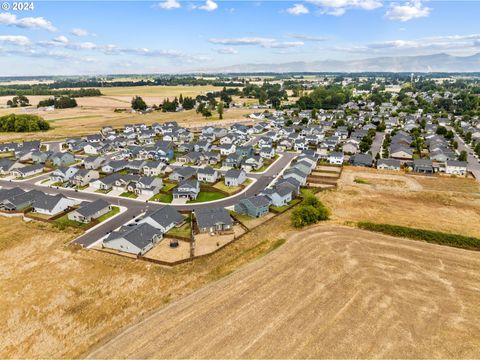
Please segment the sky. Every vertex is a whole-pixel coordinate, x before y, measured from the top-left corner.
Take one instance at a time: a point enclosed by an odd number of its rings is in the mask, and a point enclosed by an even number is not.
[[[179,73],[219,69],[238,64],[265,63],[269,64],[302,61],[361,59],[382,56],[423,55],[441,53],[462,56],[472,55],[480,52],[479,1],[431,1],[335,0],[283,1],[222,1],[218,0],[184,1],[177,0],[151,1],[33,1],[33,9],[13,9],[13,2],[0,0],[2,7],[0,14],[0,76],[67,75],[84,75],[154,73]]]

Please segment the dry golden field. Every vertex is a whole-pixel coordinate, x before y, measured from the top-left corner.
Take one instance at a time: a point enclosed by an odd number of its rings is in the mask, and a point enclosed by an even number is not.
[[[76,250],[64,245],[75,236],[38,222],[24,223],[21,219],[0,217],[0,288],[2,292],[0,299],[0,358],[43,358],[78,357],[99,341],[152,311],[163,307],[170,302],[228,274],[250,261],[274,249],[279,244],[276,240],[286,237],[290,229],[287,214],[283,214],[277,221],[264,225],[210,257],[170,269],[152,264],[94,251]]]
[[[337,190],[322,192],[319,196],[332,211],[332,220],[342,224],[347,221],[367,221],[400,225],[480,237],[480,188],[479,183],[471,179],[440,177],[430,177],[385,173],[378,171],[365,171],[361,169],[348,169],[343,171]],[[362,184],[353,182],[356,177],[366,181]]]
[[[228,358],[232,359],[295,358],[478,358],[480,354],[480,310],[479,283],[480,253],[390,237],[340,226],[322,225],[298,233],[289,238],[285,245],[269,255],[157,312],[126,329],[116,337],[91,352],[88,358]]]
[[[184,126],[200,126],[213,123],[224,124],[246,119],[244,115],[248,115],[253,111],[246,109],[225,109],[223,120],[219,120],[218,114],[214,113],[212,117],[206,119],[194,110],[176,113],[170,113],[156,112],[144,115],[127,113],[114,113],[115,108],[129,109],[132,96],[141,95],[148,105],[159,104],[166,98],[172,99],[181,94],[194,97],[212,90],[219,90],[223,88],[211,86],[145,86],[143,87],[121,87],[101,88],[103,96],[77,98],[78,107],[70,109],[59,109],[52,112],[41,112],[35,113],[50,121],[53,129],[43,133],[0,133],[0,141],[15,141],[27,139],[55,139],[90,134],[97,131],[106,125],[118,127],[131,123],[143,123],[150,124],[157,122],[176,121]],[[2,108],[13,96],[1,96],[0,101],[0,116],[12,113],[24,113],[22,109],[12,109]],[[41,100],[50,96],[28,96],[31,103],[35,105]]]

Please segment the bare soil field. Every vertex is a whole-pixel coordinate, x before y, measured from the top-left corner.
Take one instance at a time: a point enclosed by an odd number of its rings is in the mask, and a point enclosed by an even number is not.
[[[238,240],[224,249],[206,258],[172,268],[166,268],[154,264],[96,251],[79,250],[65,246],[76,234],[58,230],[46,224],[35,222],[25,223],[19,218],[0,217],[0,288],[2,292],[0,299],[0,358],[76,358],[102,339],[152,311],[165,306],[170,302],[191,293],[202,286],[229,274],[243,265],[276,248],[278,238],[284,238],[290,230],[288,211]]]
[[[351,221],[367,221],[400,225],[480,237],[480,193],[478,193],[478,183],[468,179],[455,179],[440,177],[434,177],[430,178],[400,174],[393,175],[380,172],[344,170],[336,190],[322,192],[317,196],[331,209],[333,221],[340,223]],[[353,182],[355,178],[365,179],[367,183],[361,184]]]
[[[480,352],[480,296],[480,253],[473,252],[391,237],[339,226],[323,225],[300,232],[289,238],[283,247],[229,276],[198,291],[174,303],[126,329],[113,339],[89,354],[89,358],[479,358]]]

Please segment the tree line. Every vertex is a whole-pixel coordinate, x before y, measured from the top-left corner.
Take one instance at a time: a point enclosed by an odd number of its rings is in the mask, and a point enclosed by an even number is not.
[[[20,114],[11,114],[0,117],[0,132],[30,132],[45,131],[50,129],[50,124],[45,120],[38,115]]]

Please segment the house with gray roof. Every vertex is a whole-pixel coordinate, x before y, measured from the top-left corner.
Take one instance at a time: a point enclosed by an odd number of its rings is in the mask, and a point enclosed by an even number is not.
[[[85,157],[83,161],[83,162],[85,169],[89,169],[96,170],[102,167],[106,162],[106,158],[102,156],[91,156],[89,157]]]
[[[468,163],[465,161],[451,160],[447,160],[445,164],[445,172],[448,174],[460,176],[466,176]]]
[[[267,196],[270,200],[272,205],[275,206],[280,207],[288,204],[293,198],[293,190],[289,189],[290,188],[279,186],[281,187],[268,188],[264,190],[261,194]]]
[[[72,211],[67,215],[68,219],[79,222],[84,223],[88,223],[111,211],[111,205],[103,199],[99,199],[80,206],[79,208]]]
[[[14,168],[10,173],[17,178],[24,178],[38,174],[42,173],[44,169],[44,165],[42,164],[35,164],[33,165],[28,165],[24,167],[18,168]]]
[[[70,179],[71,183],[77,186],[82,187],[87,185],[92,181],[99,179],[99,172],[95,170],[85,169],[79,169]]]
[[[178,186],[173,189],[172,193],[174,199],[180,199],[195,200],[200,192],[200,186],[198,180],[194,179],[188,179],[181,182]]]
[[[60,194],[52,195],[42,193],[38,193],[35,197],[34,201],[32,205],[32,211],[38,213],[52,216],[60,213],[66,210],[74,205],[75,201],[64,196]]]
[[[225,185],[230,187],[234,187],[239,186],[245,182],[246,178],[246,174],[244,170],[243,169],[237,170],[239,169],[230,169],[225,173],[224,180]]]
[[[240,214],[244,214],[253,217],[257,218],[268,214],[271,203],[270,199],[264,195],[253,196],[248,198],[242,199],[234,206],[234,211]]]
[[[232,218],[227,210],[223,208],[207,208],[203,209],[199,209],[195,211],[195,218],[199,232],[203,233],[207,232],[212,233],[229,230],[232,228],[233,224]]]
[[[146,223],[155,228],[160,230],[162,233],[166,233],[174,227],[179,226],[186,220],[173,206],[166,205],[157,209],[146,213],[138,222],[140,224]]]
[[[51,161],[53,165],[58,167],[63,166],[69,165],[75,162],[75,157],[72,153],[66,152],[59,152],[52,154],[48,159],[48,161]]]
[[[123,226],[117,231],[112,232],[102,243],[102,247],[111,249],[136,255],[143,255],[155,246],[158,242],[162,240],[163,236],[161,231],[146,223],[132,226]]]
[[[399,160],[393,159],[378,159],[377,164],[377,169],[386,170],[400,170],[401,168],[401,163]]]
[[[196,176],[197,171],[195,168],[186,166],[188,167],[180,167],[176,169],[175,168],[169,176],[169,179],[175,181],[183,181],[191,178]]]
[[[206,167],[204,168],[198,169],[197,174],[197,179],[202,182],[213,183],[214,183],[218,180],[219,176],[219,172],[211,167]]]

